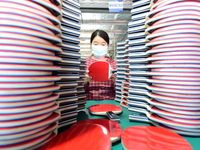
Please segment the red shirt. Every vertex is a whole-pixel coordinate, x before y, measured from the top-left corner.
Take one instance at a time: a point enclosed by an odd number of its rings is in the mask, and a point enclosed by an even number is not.
[[[114,100],[115,98],[115,79],[114,75],[110,75],[112,76],[106,81],[101,81],[103,82],[97,81],[93,81],[93,80],[88,83],[85,87],[86,93],[86,100]],[[109,63],[110,64],[112,69],[115,70],[117,69],[116,63],[117,62],[110,58],[104,58],[106,59],[101,59],[101,61],[105,61]],[[95,59],[91,58],[93,57],[89,57],[87,58],[86,59],[86,68],[88,71],[89,66],[93,63],[99,60]]]

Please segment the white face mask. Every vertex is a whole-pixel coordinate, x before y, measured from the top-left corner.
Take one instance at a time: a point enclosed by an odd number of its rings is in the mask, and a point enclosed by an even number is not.
[[[100,58],[106,55],[108,51],[108,46],[104,46],[92,45],[92,53],[93,53],[95,57]]]

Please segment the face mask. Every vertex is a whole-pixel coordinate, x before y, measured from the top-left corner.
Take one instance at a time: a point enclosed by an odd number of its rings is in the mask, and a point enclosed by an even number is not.
[[[102,46],[92,45],[92,53],[93,53],[95,57],[100,58],[106,55],[108,50],[108,46]]]

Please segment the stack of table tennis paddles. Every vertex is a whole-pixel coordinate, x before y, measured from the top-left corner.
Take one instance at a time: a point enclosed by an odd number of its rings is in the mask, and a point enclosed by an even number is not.
[[[55,84],[60,86],[60,89],[55,92],[55,94],[59,95],[59,99],[57,99],[57,103],[60,103],[58,111],[60,112],[61,116],[59,120],[58,128],[63,127],[70,125],[76,122],[78,103],[77,105],[78,98],[77,93],[78,95],[78,80],[80,80],[79,71],[80,73],[80,52],[79,54],[80,48],[79,44],[80,42],[80,37],[79,39],[80,33],[80,16],[81,12],[80,9],[80,5],[78,1],[74,1],[66,0],[61,2],[60,9],[61,7],[62,16],[60,20],[60,24],[62,44],[60,46],[62,50],[61,52],[55,54],[61,57],[62,61],[57,63],[62,69],[58,71],[53,73],[54,75],[58,75],[62,77],[60,81]]]
[[[117,68],[116,85],[116,95],[115,100],[120,102],[121,106],[127,107],[128,96],[129,80],[129,65],[130,65],[128,61],[129,61],[129,52],[128,48],[129,44],[127,43],[129,42],[127,39],[126,41],[118,42],[117,43],[117,56],[116,54]]]
[[[65,1],[55,0],[50,1],[42,0],[27,1],[3,0],[0,3],[1,10],[0,11],[0,32],[1,36],[0,43],[0,150],[34,149],[42,145],[56,135],[56,128],[77,122],[76,121],[77,109],[77,81],[79,78],[79,68],[80,62],[78,61],[80,57],[79,48],[80,22],[80,5],[78,1],[64,0]],[[71,90],[67,89],[71,86]]]
[[[133,8],[132,12],[138,12],[135,10],[146,10],[143,8],[149,8],[149,10],[146,14],[142,25],[145,30],[145,42],[141,51],[136,53],[132,53],[132,56],[138,56],[128,62],[136,64],[130,66],[130,82],[129,94],[131,98],[129,98],[129,110],[135,112],[139,112],[146,115],[141,115],[133,114],[129,116],[130,120],[135,121],[146,121],[158,126],[175,132],[183,135],[196,136],[200,136],[200,114],[200,100],[199,102],[200,94],[200,67],[199,63],[200,57],[199,53],[200,49],[199,45],[200,43],[199,33],[200,17],[200,2],[195,0],[194,1],[186,0],[185,1],[179,0],[156,0],[152,1],[142,0],[138,1],[133,1]],[[138,14],[141,18],[142,12],[141,15]]]

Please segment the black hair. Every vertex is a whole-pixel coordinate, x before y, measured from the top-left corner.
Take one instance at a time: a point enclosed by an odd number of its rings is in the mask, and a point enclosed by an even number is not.
[[[97,29],[99,30],[94,31],[91,36],[90,41],[91,44],[93,40],[96,36],[99,36],[105,40],[108,44],[109,46],[109,37],[107,33],[108,32],[103,31],[105,30],[101,30]]]

